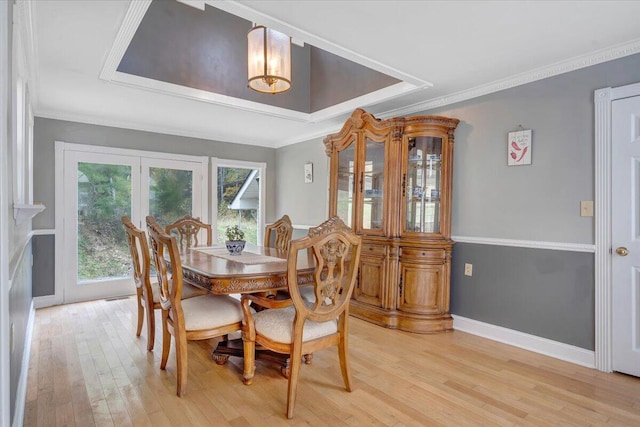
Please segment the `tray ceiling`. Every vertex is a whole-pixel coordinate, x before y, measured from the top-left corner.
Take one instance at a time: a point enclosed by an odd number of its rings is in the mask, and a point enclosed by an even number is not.
[[[591,1],[587,2],[405,1],[187,1],[187,5],[168,0],[156,3],[172,3],[160,14],[179,16],[172,10],[181,10],[183,25],[206,19],[209,13],[221,11],[248,23],[256,22],[285,33],[326,57],[344,59],[348,65],[381,79],[373,90],[357,88],[343,100],[325,95],[314,102],[310,92],[302,107],[278,104],[280,95],[265,95],[275,103],[224,91],[208,85],[212,68],[205,54],[189,51],[164,49],[156,44],[155,53],[140,70],[134,72],[126,52],[140,45],[159,43],[161,38],[137,41],[135,37],[143,37],[147,11],[157,6],[149,1],[26,1],[15,4],[19,13],[26,17],[23,31],[27,64],[32,74],[30,91],[37,116],[239,143],[278,147],[335,132],[354,108],[362,107],[382,118],[430,109],[640,52],[640,28],[637,24],[640,2],[616,1]],[[154,63],[169,71],[164,75],[152,74]],[[343,84],[352,86],[355,77]],[[299,91],[305,82],[298,82]]]

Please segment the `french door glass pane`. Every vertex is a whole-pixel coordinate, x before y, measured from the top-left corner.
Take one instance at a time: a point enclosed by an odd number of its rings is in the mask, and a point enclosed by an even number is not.
[[[89,281],[100,279],[125,277],[130,275],[130,257],[122,227],[121,215],[131,215],[131,166],[88,163],[79,162],[77,173],[78,198],[77,205],[78,222],[77,226],[78,236],[77,242],[78,268],[78,282]]]
[[[159,224],[166,225],[174,222],[185,215],[192,215],[193,195],[193,172],[189,170],[182,170],[154,167],[149,167],[149,215],[153,216]]]
[[[245,241],[257,245],[258,212],[260,204],[260,190],[259,181],[261,172],[257,169],[230,167],[218,167],[217,172],[217,227],[218,242],[223,244],[226,239],[225,232],[228,226],[239,225],[245,235]]]

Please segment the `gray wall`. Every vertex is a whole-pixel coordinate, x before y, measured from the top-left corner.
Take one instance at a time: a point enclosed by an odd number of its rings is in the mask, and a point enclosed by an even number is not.
[[[458,118],[462,121],[455,133],[452,231],[454,235],[590,244],[594,243],[594,218],[580,217],[580,200],[594,200],[594,91],[599,88],[620,86],[640,81],[640,55],[634,55],[517,87],[449,106],[424,112]],[[531,166],[507,166],[507,133],[517,129],[518,124],[533,131]]]
[[[51,235],[35,235],[32,240],[33,261],[32,274],[32,292],[34,297],[53,295],[55,292],[55,284],[54,280],[55,274],[55,264],[54,260],[55,248],[55,236]]]
[[[461,121],[455,132],[452,231],[453,236],[555,242],[571,244],[594,244],[594,218],[580,216],[580,200],[594,200],[594,89],[620,86],[640,81],[640,55],[633,55],[451,105],[414,114],[435,114],[457,118]],[[454,247],[451,300],[452,313],[466,317],[589,349],[594,349],[594,255],[589,253],[459,243]],[[507,167],[507,134],[520,126],[533,131],[531,166]],[[278,165],[302,163],[308,157],[319,164],[324,146],[320,138],[277,150]],[[326,192],[317,192],[309,203],[297,203],[292,200],[277,200],[278,216],[285,213],[294,218],[318,218],[319,212],[326,212]],[[279,193],[302,194],[305,185],[292,179],[284,183],[278,178]],[[474,274],[471,278],[463,275],[464,262],[472,262]],[[327,182],[317,169],[315,179]]]
[[[594,254],[587,253],[463,243],[456,243],[453,250],[452,265],[451,311],[465,317],[539,336],[591,350],[595,349],[594,322]],[[464,276],[464,263],[473,263],[473,276]]]
[[[274,149],[255,146],[230,143],[132,130],[36,117],[34,128],[34,200],[43,202],[48,209],[34,218],[34,228],[51,229],[55,227],[54,207],[55,191],[55,179],[54,144],[56,140],[65,142],[181,154],[217,157],[217,158],[259,162],[265,162],[267,166],[266,174],[267,178],[266,189],[267,196],[276,194],[275,179],[275,167],[276,153]],[[266,222],[274,220],[275,202],[268,197],[266,201]]]
[[[277,218],[287,213],[293,224],[306,225],[317,225],[327,219],[328,206],[327,202],[328,190],[327,176],[328,172],[328,161],[321,138],[281,148],[276,151],[276,160],[277,168],[276,172],[277,190],[275,194]],[[313,163],[313,169],[314,175],[312,183],[304,183],[304,165],[309,162]]]

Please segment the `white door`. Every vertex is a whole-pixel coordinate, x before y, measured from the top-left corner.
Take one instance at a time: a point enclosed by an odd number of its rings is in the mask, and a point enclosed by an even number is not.
[[[612,358],[613,370],[640,377],[640,96],[612,101],[611,119],[612,139],[612,271],[612,333],[613,351]]]
[[[66,151],[64,161],[64,247],[64,303],[124,295],[133,293],[126,241],[122,233],[121,216],[126,215],[132,218],[140,217],[140,205],[136,190],[140,188],[140,158],[128,156],[77,151]]]
[[[142,156],[137,152],[116,149],[98,153],[83,148],[77,151],[70,149],[64,151],[64,231],[63,278],[65,303],[134,294],[131,272],[130,257],[121,221],[122,215],[127,215],[133,223],[145,230],[145,215],[151,215],[162,225],[166,225],[187,214],[201,218],[205,222],[209,222],[205,207],[207,192],[207,184],[204,178],[207,172],[207,162],[204,157],[192,160]]]

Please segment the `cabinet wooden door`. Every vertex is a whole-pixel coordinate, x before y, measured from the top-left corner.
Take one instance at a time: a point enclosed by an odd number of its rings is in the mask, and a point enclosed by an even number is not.
[[[331,165],[336,171],[331,178],[332,181],[331,186],[335,189],[331,198],[331,202],[335,201],[335,206],[331,208],[332,214],[338,215],[344,222],[348,226],[354,228],[355,185],[356,167],[356,134],[351,134],[340,151],[334,157],[335,165]]]
[[[381,307],[383,299],[383,292],[382,286],[385,280],[386,276],[385,247],[381,245],[363,244],[361,255],[359,277],[353,293],[353,299],[374,306]]]
[[[442,284],[444,279],[445,269],[444,265],[438,265],[420,264],[400,261],[400,281],[398,301],[398,309],[403,311],[416,313],[433,314],[438,314],[443,313],[443,288]]]
[[[387,216],[385,198],[387,158],[386,152],[388,144],[385,144],[386,136],[363,134],[362,139],[361,160],[358,161],[359,167],[359,202],[357,206],[358,220],[356,227],[356,232],[368,235],[382,235],[384,231],[384,221]]]

